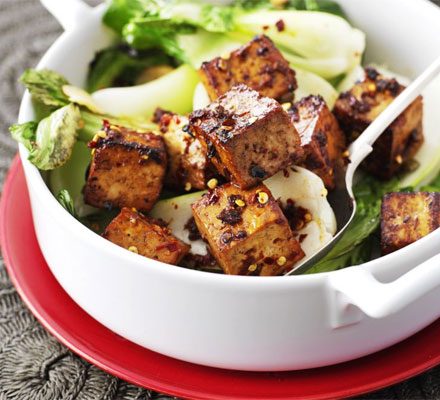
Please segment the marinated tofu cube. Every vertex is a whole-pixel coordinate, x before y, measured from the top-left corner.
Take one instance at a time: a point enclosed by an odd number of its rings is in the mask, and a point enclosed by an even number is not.
[[[107,227],[103,235],[105,238],[119,246],[146,257],[170,264],[177,265],[189,251],[190,246],[173,236],[169,229],[152,219],[146,217],[132,208],[123,208],[120,213]]]
[[[267,187],[262,184],[249,190],[243,190],[232,184],[226,184],[216,188],[206,194],[192,206],[194,218],[201,235],[209,244],[212,253],[226,274],[237,275],[252,275],[271,276],[280,275],[290,270],[296,262],[305,257],[298,241],[294,237],[287,220],[278,204]]]
[[[405,88],[395,79],[385,78],[372,68],[366,68],[364,80],[355,84],[353,88],[347,92],[341,94],[334,107],[334,112],[349,143],[353,142],[375,119]],[[375,143],[373,152],[364,163],[365,168],[375,175],[383,179],[388,179],[395,175],[401,167],[413,158],[423,143],[423,98],[419,96],[388,128]]]
[[[95,207],[109,209],[127,207],[134,207],[142,211],[147,212],[153,207],[161,192],[167,164],[167,157],[163,138],[152,133],[142,133],[106,123],[102,131],[98,133],[89,145],[92,149],[92,160],[84,191],[84,198],[86,203]]]
[[[400,249],[422,238],[437,229],[440,225],[440,193],[436,193],[418,192],[419,193],[392,193],[385,195],[382,203],[381,220],[381,235],[382,251],[384,255]]]
[[[335,170],[343,168],[343,153],[346,149],[345,138],[334,115],[330,111],[324,99],[320,96],[312,96],[304,97],[301,101],[294,104],[288,112],[292,119],[293,123],[301,138],[301,144],[305,153],[305,158],[302,165],[316,174],[321,178],[328,189],[333,189],[335,186]]]
[[[224,95],[204,109],[193,112],[190,117],[191,128],[204,147],[209,158],[220,174],[231,180],[242,188],[249,188],[268,178],[284,168],[301,160],[303,155],[299,136],[288,115],[278,102],[262,95],[242,84],[234,87]]]
[[[206,188],[206,183],[217,175],[216,171],[208,159],[206,153],[201,144],[190,131],[187,117],[165,112],[161,117],[159,123],[160,130],[163,134],[168,156],[168,168],[165,180],[165,185],[171,189],[202,190]]]
[[[258,92],[262,95],[268,97],[273,98],[281,102],[293,101],[294,90],[297,88],[295,73],[289,66],[289,62],[285,60],[283,56],[268,37],[263,35],[255,38],[250,42],[242,47],[231,53],[228,58],[218,57],[208,62],[203,63],[199,72],[202,81],[211,99],[214,100],[225,93],[235,85],[241,83],[245,84]]]

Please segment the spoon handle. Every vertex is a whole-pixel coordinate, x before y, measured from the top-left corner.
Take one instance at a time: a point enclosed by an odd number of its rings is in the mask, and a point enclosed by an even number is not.
[[[355,162],[356,166],[372,151],[372,146],[375,142],[390,124],[413,102],[422,91],[440,72],[440,57],[439,57],[420,75],[369,125],[369,126],[350,147],[350,151],[352,162]]]

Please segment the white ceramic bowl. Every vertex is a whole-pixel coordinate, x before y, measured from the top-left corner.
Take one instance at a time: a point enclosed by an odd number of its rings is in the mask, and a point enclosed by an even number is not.
[[[50,193],[40,172],[26,160],[26,150],[20,149],[31,198],[34,221],[39,242],[50,268],[67,293],[87,312],[110,329],[130,340],[155,351],[183,360],[211,366],[245,370],[294,370],[328,365],[356,358],[382,349],[404,339],[431,323],[440,316],[440,260],[438,256],[420,264],[439,252],[440,230],[400,251],[361,266],[331,273],[303,276],[266,278],[227,276],[205,273],[162,264],[125,251],[88,230],[65,211]],[[411,76],[418,74],[440,53],[440,10],[425,0],[339,0],[354,25],[367,32],[368,44],[367,59],[387,64],[398,72]],[[61,21],[66,31],[44,56],[39,66],[53,69],[63,74],[74,84],[80,85],[84,83],[89,63],[95,52],[112,42],[112,34],[100,24],[103,7],[93,10],[76,0],[43,0],[44,5]],[[428,143],[435,139],[433,128],[440,123],[434,106],[426,110]],[[19,120],[23,122],[34,118],[31,102],[27,93],[23,100]]]

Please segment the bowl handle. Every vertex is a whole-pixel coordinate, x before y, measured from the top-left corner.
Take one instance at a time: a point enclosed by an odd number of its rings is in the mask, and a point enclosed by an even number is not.
[[[43,6],[56,18],[63,28],[65,30],[71,30],[77,26],[81,23],[86,19],[90,18],[92,15],[93,8],[88,5],[81,0],[40,0]]]
[[[329,274],[330,297],[331,319],[332,327],[337,328],[360,322],[364,314],[375,319],[383,318],[400,311],[418,299],[440,286],[440,253],[424,262],[391,283],[381,283],[368,271],[361,267],[354,267],[337,273]]]

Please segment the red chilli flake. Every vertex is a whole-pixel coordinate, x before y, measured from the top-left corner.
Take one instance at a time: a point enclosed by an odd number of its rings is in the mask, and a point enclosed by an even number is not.
[[[277,21],[275,25],[278,31],[281,32],[285,30],[285,22],[281,19],[278,21]]]

